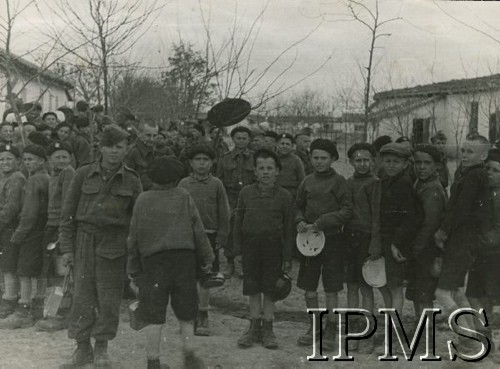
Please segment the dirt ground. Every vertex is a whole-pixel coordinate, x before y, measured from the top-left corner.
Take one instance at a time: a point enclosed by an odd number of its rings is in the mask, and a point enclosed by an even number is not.
[[[248,325],[246,301],[241,294],[241,279],[232,277],[223,287],[213,290],[211,302],[210,322],[212,333],[212,337],[195,337],[196,345],[209,368],[216,369],[239,368],[313,368],[448,368],[498,368],[493,362],[487,358],[481,362],[473,364],[460,361],[452,362],[447,359],[446,340],[457,336],[446,331],[437,329],[437,354],[444,358],[441,362],[422,363],[417,359],[409,363],[402,356],[398,362],[378,362],[376,351],[371,355],[359,355],[353,352],[354,362],[334,362],[330,359],[334,352],[324,354],[331,356],[328,362],[308,362],[306,356],[311,355],[311,349],[297,346],[297,337],[307,329],[307,315],[305,311],[302,293],[295,287],[287,299],[277,304],[275,327],[280,346],[279,350],[270,350],[257,346],[245,350],[237,348],[236,341]],[[67,338],[66,331],[51,333],[36,332],[33,328],[11,331],[5,330],[0,333],[0,368],[12,369],[37,368],[56,368],[68,359],[74,349],[74,343]],[[148,327],[139,332],[134,331],[129,327],[126,309],[129,302],[123,301],[121,321],[117,338],[110,343],[109,353],[113,361],[113,368],[128,369],[145,368],[145,338]],[[177,322],[169,309],[162,347],[162,362],[169,364],[171,368],[183,368]],[[405,302],[404,323],[411,322],[412,310],[411,303]],[[500,344],[500,326],[495,326],[495,342]],[[383,336],[381,330],[373,337],[378,345],[382,342]],[[340,294],[340,305],[345,307],[345,291]],[[299,264],[295,262],[292,277],[296,279]],[[380,294],[376,292],[377,306],[381,306]],[[499,314],[495,314],[498,322]]]

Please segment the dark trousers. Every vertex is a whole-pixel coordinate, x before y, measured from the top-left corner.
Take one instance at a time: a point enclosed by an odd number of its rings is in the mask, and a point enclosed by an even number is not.
[[[91,336],[97,340],[111,340],[116,336],[119,320],[120,305],[123,288],[123,277],[126,261],[125,254],[112,258],[105,258],[96,254],[97,244],[102,241],[98,236],[79,230],[77,234],[74,267],[74,294],[72,307],[70,315],[70,322],[68,333],[69,338],[79,341],[88,340]]]

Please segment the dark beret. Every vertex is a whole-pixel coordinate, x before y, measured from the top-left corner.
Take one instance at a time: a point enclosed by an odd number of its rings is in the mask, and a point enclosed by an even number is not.
[[[303,135],[307,136],[311,136],[312,132],[312,129],[309,127],[305,127],[300,130],[300,131],[296,133],[295,138],[297,138],[299,136]]]
[[[47,112],[42,115],[42,120],[43,120],[47,119],[45,118],[51,115],[55,117],[57,119],[58,119],[56,113],[55,113],[51,111],[49,112]]]
[[[40,124],[36,127],[37,131],[42,132],[48,130],[52,130],[52,128],[48,125],[44,123]]]
[[[27,145],[24,149],[23,154],[29,153],[44,159],[46,159],[46,152],[44,148],[40,145],[34,144],[29,144],[31,145]]]
[[[274,139],[276,142],[279,138],[279,136],[276,132],[272,131],[267,131],[264,133],[264,137],[270,137]]]
[[[85,112],[89,109],[89,105],[86,101],[82,100],[81,100],[76,103],[76,110],[80,112]]]
[[[65,142],[55,141],[56,142],[52,142],[47,148],[46,151],[48,156],[52,155],[55,152],[60,150],[64,150],[68,152],[70,154],[72,154],[73,150],[70,144]]]
[[[171,157],[162,156],[153,160],[151,164],[148,167],[147,174],[150,179],[155,183],[162,185],[170,183],[176,183],[184,176],[185,172],[185,168],[182,162],[175,158]]]
[[[443,156],[440,150],[434,146],[430,144],[419,144],[414,147],[414,153],[418,152],[422,152],[426,153],[431,156],[434,162],[439,163],[442,161]]]
[[[486,161],[495,161],[499,163],[500,163],[500,149],[496,148],[492,148],[488,153],[488,155]]]
[[[236,133],[237,133],[241,132],[246,133],[250,136],[252,135],[251,131],[247,127],[241,126],[239,126],[232,129],[230,134],[232,138]]]
[[[60,129],[64,127],[66,127],[70,129],[71,131],[72,127],[69,123],[66,122],[62,122],[60,123],[56,126],[54,130],[57,132]]]
[[[125,131],[115,124],[112,124],[105,127],[102,133],[100,141],[100,145],[106,147],[115,145],[125,140],[128,140],[129,134]]]
[[[278,140],[284,138],[289,139],[293,144],[295,141],[293,135],[292,135],[289,133],[282,133],[281,135],[280,133]]]
[[[189,155],[187,155],[189,159],[193,159],[196,155],[201,154],[206,154],[210,159],[214,160],[216,155],[215,151],[209,146],[206,144],[201,144],[199,145],[195,145],[191,147],[187,154]]]
[[[347,153],[348,158],[351,159],[356,151],[362,150],[367,151],[371,154],[372,158],[376,156],[376,152],[375,149],[372,144],[366,143],[354,143],[349,149]]]
[[[411,156],[411,152],[410,148],[406,145],[402,143],[392,143],[392,142],[383,146],[380,150],[380,154],[391,154],[396,155],[405,159],[407,159]]]
[[[310,147],[310,151],[311,153],[315,150],[322,150],[328,152],[336,161],[339,157],[339,155],[335,144],[333,141],[326,139],[318,138],[320,139],[316,139],[311,143]]]
[[[397,138],[395,142],[397,143],[410,142],[411,142],[409,138],[406,136],[399,136],[401,137]]]
[[[94,111],[92,112],[96,113],[104,112],[104,107],[101,105],[96,105],[92,107],[91,106],[91,111]]]
[[[385,136],[381,136],[375,139],[372,144],[377,152],[380,152],[380,149],[385,145],[392,142],[392,140],[390,136],[384,135]]]
[[[21,156],[21,154],[18,148],[15,146],[11,144],[3,144],[1,145],[0,146],[0,153],[3,152],[9,152],[16,156],[18,158],[22,157]]]
[[[90,122],[88,118],[86,117],[76,117],[73,121],[75,126],[78,128],[82,128],[87,127],[90,125]]]
[[[28,136],[28,140],[30,141],[34,144],[39,145],[45,148],[49,145],[51,141],[41,132],[37,131],[33,131],[35,132],[31,132]]]

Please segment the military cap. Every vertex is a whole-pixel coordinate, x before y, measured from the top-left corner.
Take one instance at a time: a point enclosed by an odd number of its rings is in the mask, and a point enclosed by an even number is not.
[[[431,156],[434,162],[438,163],[442,161],[442,154],[439,150],[439,149],[434,146],[430,144],[419,144],[415,146],[414,150],[415,154],[417,152],[423,152]]]
[[[70,154],[74,153],[70,144],[65,142],[56,141],[54,142],[53,142],[48,146],[46,150],[48,156],[52,155],[55,152],[60,150],[64,150],[68,152]]]
[[[276,132],[272,131],[267,131],[264,133],[264,137],[270,137],[274,139],[276,141],[278,140],[279,136]]]
[[[11,144],[4,144],[0,145],[0,153],[3,152],[9,152],[11,153],[18,158],[22,157],[21,156],[19,149],[15,146]]]
[[[196,155],[201,154],[206,154],[210,159],[214,160],[216,155],[215,151],[208,145],[206,144],[201,144],[199,145],[195,145],[189,150],[187,154],[189,159],[193,159]]]
[[[352,159],[356,151],[364,150],[370,153],[372,157],[376,157],[376,152],[374,147],[372,144],[366,143],[354,143],[349,149],[347,153],[348,159]]]
[[[283,133],[279,135],[278,142],[281,139],[289,139],[293,144],[295,141],[293,135],[292,135],[289,133]]]
[[[336,161],[339,157],[339,155],[335,144],[333,141],[326,139],[318,138],[311,143],[310,147],[310,151],[311,153],[315,150],[322,150],[328,152]]]
[[[185,168],[182,162],[177,159],[172,157],[163,156],[153,160],[153,162],[148,166],[147,173],[148,177],[155,183],[162,185],[170,183],[175,183],[179,181],[183,177],[185,173]]]
[[[380,154],[391,154],[407,159],[411,156],[411,152],[410,148],[406,145],[402,143],[392,143],[392,142],[383,146],[380,150]]]
[[[101,146],[112,146],[116,144],[125,140],[128,140],[129,134],[125,131],[115,124],[112,124],[105,127],[101,136],[100,143]]]
[[[33,144],[29,144],[31,145],[27,145],[24,149],[23,154],[29,153],[44,159],[46,159],[46,150],[41,145]]]
[[[28,139],[30,142],[34,144],[39,145],[45,148],[49,145],[51,141],[46,137],[46,135],[41,132],[37,131],[33,131],[28,135]]]

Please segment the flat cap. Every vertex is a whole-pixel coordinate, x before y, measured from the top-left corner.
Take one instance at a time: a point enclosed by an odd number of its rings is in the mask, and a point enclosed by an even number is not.
[[[101,136],[100,143],[101,146],[112,146],[118,143],[128,139],[129,135],[128,133],[115,124],[112,124],[105,127]]]
[[[406,144],[402,143],[392,143],[392,142],[384,145],[380,150],[380,154],[392,154],[396,155],[405,159],[408,159],[411,155],[411,150]]]
[[[29,144],[31,145],[27,145],[24,149],[23,154],[27,154],[28,153],[37,156],[41,158],[46,159],[46,150],[41,145],[33,144]]]

